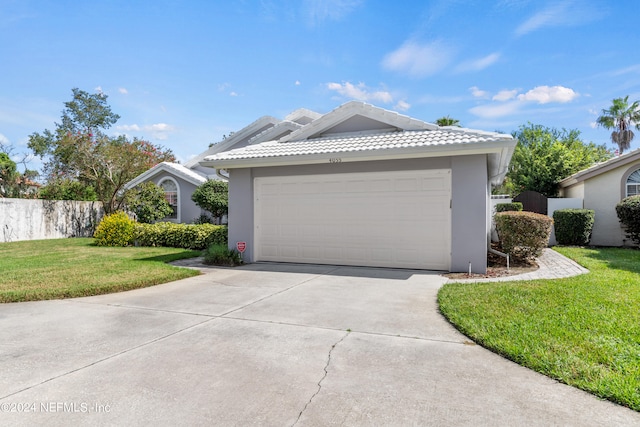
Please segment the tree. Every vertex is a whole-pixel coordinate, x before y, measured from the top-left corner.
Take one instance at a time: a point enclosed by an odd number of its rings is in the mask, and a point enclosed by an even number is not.
[[[74,88],[72,101],[65,103],[61,123],[56,123],[56,128],[53,132],[48,130],[30,135],[28,146],[34,153],[42,158],[47,158],[44,168],[48,182],[63,180],[76,181],[93,188],[99,200],[103,202],[106,213],[114,212],[123,207],[126,194],[123,188],[126,183],[148,169],[163,161],[176,161],[171,151],[143,140],[135,139],[131,141],[124,136],[110,137],[104,132],[120,119],[111,109],[107,102],[107,96],[101,93],[93,94]]]
[[[558,182],[572,174],[611,157],[611,154],[604,145],[597,145],[591,142],[585,143],[579,139],[581,133],[577,130],[559,130],[529,123],[522,126],[512,134],[518,141],[509,167],[504,186],[496,191],[505,191],[514,196],[524,191],[529,190],[540,192],[548,197],[555,197],[558,193]]]
[[[147,182],[139,185],[134,188],[127,193],[126,201],[126,205],[131,212],[135,213],[138,221],[142,223],[152,223],[167,216],[173,212],[172,208],[167,202],[165,197],[164,190],[152,182]]]
[[[217,219],[217,223],[221,222],[222,217],[228,213],[228,183],[225,181],[213,180],[209,180],[198,187],[197,188],[192,195],[192,199],[199,207],[208,211]]]
[[[18,184],[20,176],[18,172],[16,163],[10,158],[9,154],[0,151],[0,197],[6,197],[11,198],[18,197],[19,193],[19,189]]]
[[[92,201],[97,201],[98,199],[96,192],[92,185],[66,178],[61,178],[63,179],[51,180],[39,190],[39,199],[52,200],[69,200]]]
[[[28,169],[27,164],[29,161],[29,156],[23,154],[17,163],[11,158],[14,157],[14,148],[10,145],[4,144],[0,140],[0,197],[15,198],[32,198],[36,196],[32,186],[34,184],[32,180],[39,174],[36,171]],[[24,172],[20,173],[17,166],[19,162],[24,168]]]
[[[461,126],[459,120],[452,118],[447,115],[437,119],[435,123],[439,126],[454,126],[459,127]]]
[[[635,126],[637,130],[640,130],[640,101],[636,101],[629,105],[628,101],[629,95],[624,98],[617,98],[612,101],[612,106],[608,109],[602,109],[602,115],[597,118],[596,123],[601,126],[609,130],[614,129],[611,135],[611,141],[619,147],[619,153],[621,154],[630,148],[630,144],[634,137],[631,127]]]

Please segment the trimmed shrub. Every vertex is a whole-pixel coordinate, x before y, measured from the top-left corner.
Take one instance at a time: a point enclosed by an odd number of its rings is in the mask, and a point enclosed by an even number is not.
[[[548,244],[553,222],[548,216],[530,212],[513,212],[509,211],[496,214],[495,219],[496,227],[501,245],[503,250],[508,253],[514,258],[529,262],[541,255],[542,251]]]
[[[496,211],[497,213],[510,211],[522,211],[523,209],[523,204],[520,202],[514,202],[510,203],[500,203],[496,204]]]
[[[242,257],[238,251],[234,249],[229,249],[227,245],[215,244],[209,247],[205,253],[204,258],[204,263],[212,265],[235,266],[243,264]]]
[[[142,246],[156,246],[173,247],[198,250],[204,249],[213,244],[227,244],[227,227],[218,225],[208,224],[179,224],[168,222],[161,222],[153,224],[138,224],[136,231],[136,244]]]
[[[98,246],[126,246],[132,244],[135,234],[135,221],[130,218],[126,213],[119,211],[105,216],[98,225],[94,233],[95,243]]]
[[[557,243],[563,245],[572,245],[581,246],[588,245],[590,240],[594,224],[595,214],[594,210],[582,209],[563,209],[554,211],[553,216],[555,231],[555,235]]]
[[[624,228],[627,237],[633,241],[636,245],[640,246],[640,195],[635,196],[631,196],[624,199],[616,205],[616,212],[619,219]]]

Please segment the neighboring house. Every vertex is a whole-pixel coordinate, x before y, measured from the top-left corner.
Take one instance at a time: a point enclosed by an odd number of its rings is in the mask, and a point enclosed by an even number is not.
[[[600,246],[620,246],[631,244],[621,227],[616,213],[615,206],[626,197],[640,194],[640,150],[635,150],[627,153],[578,172],[559,182],[561,196],[582,199],[584,208],[595,210],[595,221],[590,244]]]
[[[353,101],[299,126],[290,125],[281,135],[275,129],[263,131],[268,135],[213,153],[206,153],[198,159],[200,166],[224,171],[229,177],[229,245],[233,248],[238,241],[246,242],[245,261],[272,261],[426,269],[485,273],[491,220],[490,207],[491,188],[503,182],[516,142],[510,135],[452,127],[441,127],[360,102]]]
[[[163,220],[179,223],[184,222],[192,222],[202,214],[202,210],[191,200],[191,195],[197,187],[207,181],[207,177],[203,174],[190,169],[180,164],[167,162],[162,162],[137,177],[125,185],[125,189],[129,189],[145,182],[152,182],[164,189],[166,200],[173,209],[173,213]]]
[[[125,185],[125,189],[130,189],[144,182],[152,182],[164,189],[167,200],[173,209],[173,214],[162,220],[180,223],[191,223],[206,211],[201,210],[192,200],[191,195],[198,186],[211,179],[217,180],[222,179],[226,180],[227,176],[217,173],[215,168],[202,166],[199,162],[207,156],[223,151],[269,140],[281,138],[320,117],[320,114],[304,109],[300,109],[290,113],[283,121],[269,116],[262,117],[220,142],[211,146],[207,150],[184,164],[165,162],[159,164],[130,181]]]

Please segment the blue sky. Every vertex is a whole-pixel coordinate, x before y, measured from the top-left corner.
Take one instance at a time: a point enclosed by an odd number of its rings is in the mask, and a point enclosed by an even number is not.
[[[17,153],[28,152],[26,145],[30,133],[53,129],[74,86],[90,92],[104,91],[113,110],[122,117],[111,131],[144,138],[173,150],[181,162],[205,150],[209,144],[265,115],[281,118],[299,107],[325,113],[354,98],[426,121],[447,115],[459,119],[464,127],[510,133],[526,122],[581,131],[583,139],[612,147],[607,130],[595,127],[595,117],[617,97],[629,95],[631,100],[640,99],[640,32],[637,25],[640,8],[638,0],[574,0],[416,1],[354,0],[96,1],[0,0],[0,142],[14,146]],[[631,148],[640,147],[640,131]]]

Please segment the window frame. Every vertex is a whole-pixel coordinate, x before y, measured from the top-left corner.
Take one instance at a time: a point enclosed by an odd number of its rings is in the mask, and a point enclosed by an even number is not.
[[[167,199],[167,201],[174,210],[174,216],[168,216],[162,219],[168,221],[180,223],[181,221],[180,196],[180,187],[175,179],[167,176],[160,179],[157,185],[162,188],[165,193],[165,198],[167,197],[167,193],[173,193],[174,191],[168,191],[162,186],[167,182],[171,182],[175,186],[175,207],[171,205],[170,200]]]

